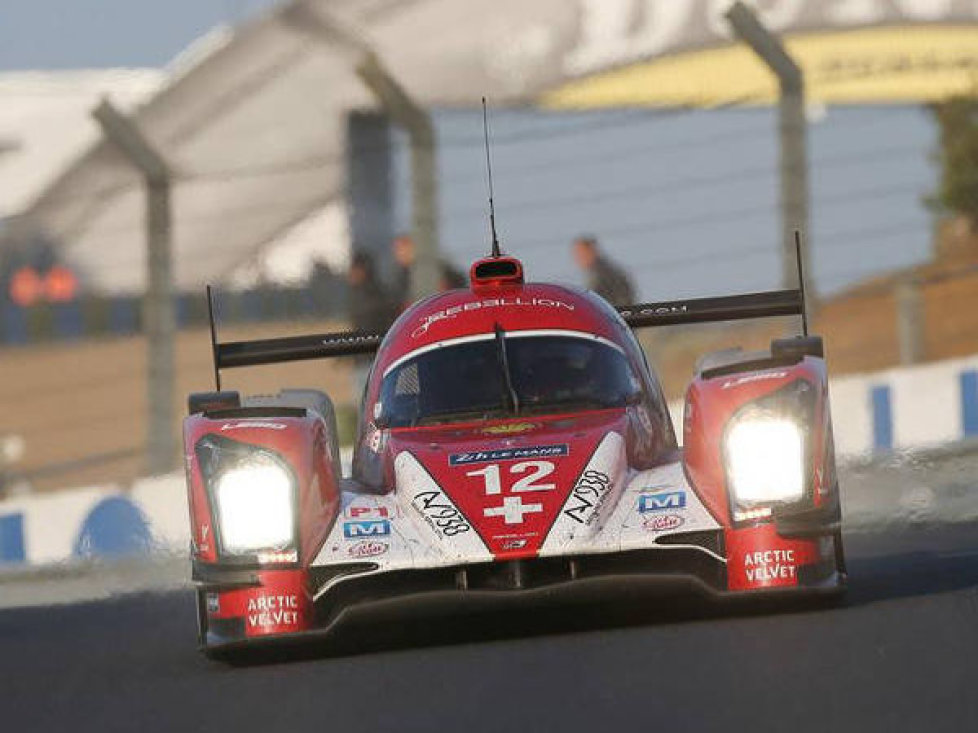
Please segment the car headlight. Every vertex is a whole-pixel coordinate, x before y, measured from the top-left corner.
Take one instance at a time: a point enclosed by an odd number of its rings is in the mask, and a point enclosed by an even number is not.
[[[805,435],[798,423],[791,419],[772,417],[753,417],[745,416],[734,423],[727,432],[725,449],[730,494],[734,504],[734,519],[739,520],[768,515],[771,505],[792,503],[802,500],[805,490]]]
[[[242,554],[265,549],[282,548],[292,544],[294,537],[294,519],[292,478],[287,470],[269,457],[258,454],[221,472],[214,483],[214,490],[222,548],[230,554]]]

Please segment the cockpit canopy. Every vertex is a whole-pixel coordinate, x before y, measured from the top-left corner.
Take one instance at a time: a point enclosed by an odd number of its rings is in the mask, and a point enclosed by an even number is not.
[[[642,388],[621,347],[606,339],[587,333],[555,330],[502,332],[498,330],[440,342],[407,354],[386,369],[374,415],[377,426],[393,428],[472,421],[516,415],[541,415],[586,410],[620,408],[641,397]]]

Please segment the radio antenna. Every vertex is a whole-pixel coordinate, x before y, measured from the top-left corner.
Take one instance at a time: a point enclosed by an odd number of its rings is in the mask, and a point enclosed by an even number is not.
[[[804,338],[809,335],[806,293],[804,268],[802,254],[802,242],[800,230],[796,229],[794,232],[794,239],[798,280],[798,288],[800,297],[802,302],[801,305],[802,329]]]
[[[483,122],[488,184],[489,202],[489,218],[491,237],[492,257],[500,257],[501,253],[495,225],[494,206],[493,183],[491,167],[489,131],[486,99],[483,95],[482,100]]]

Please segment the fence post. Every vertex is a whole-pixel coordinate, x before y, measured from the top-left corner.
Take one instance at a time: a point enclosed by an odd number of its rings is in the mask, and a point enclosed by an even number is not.
[[[797,284],[797,271],[795,261],[794,231],[802,231],[801,255],[807,279],[811,279],[810,257],[811,235],[809,228],[809,195],[805,106],[804,76],[802,70],[788,53],[779,39],[764,26],[754,12],[738,0],[727,10],[726,17],[738,37],[745,42],[778,78],[780,90],[778,111],[782,266],[782,288],[794,288]],[[809,313],[813,313],[812,306],[818,300],[813,282],[806,282],[806,305]]]
[[[172,274],[171,209],[171,174],[165,161],[133,122],[113,107],[108,100],[103,100],[92,114],[100,125],[106,138],[120,150],[130,164],[139,171],[145,180],[147,195],[146,224],[147,256],[147,287],[144,303],[143,331],[147,342],[147,391],[149,418],[147,436],[147,469],[152,475],[168,472],[172,467],[176,452],[174,425],[174,361],[175,309]]]
[[[922,297],[920,283],[916,278],[911,276],[903,279],[896,286],[896,310],[900,363],[904,365],[910,365],[918,363],[924,359],[924,318]]]
[[[412,180],[413,237],[415,241],[416,257],[411,276],[411,295],[415,299],[437,291],[439,276],[439,255],[437,201],[437,177],[434,129],[429,112],[413,100],[405,89],[382,63],[364,36],[355,28],[328,14],[320,7],[314,8],[307,2],[299,2],[286,6],[281,17],[288,25],[309,33],[322,43],[342,46],[356,55],[355,71],[363,83],[373,94],[384,111],[408,133],[411,148]]]

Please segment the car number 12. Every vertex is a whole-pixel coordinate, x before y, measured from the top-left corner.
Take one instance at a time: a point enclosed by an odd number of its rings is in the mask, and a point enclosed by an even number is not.
[[[549,461],[523,461],[508,466],[508,473],[515,479],[509,490],[513,493],[548,491],[556,488],[556,484],[542,481],[555,471],[555,465]],[[466,473],[467,477],[482,477],[484,484],[484,489],[487,496],[503,494],[503,484],[501,474],[501,468],[499,464],[491,464],[483,468]]]

